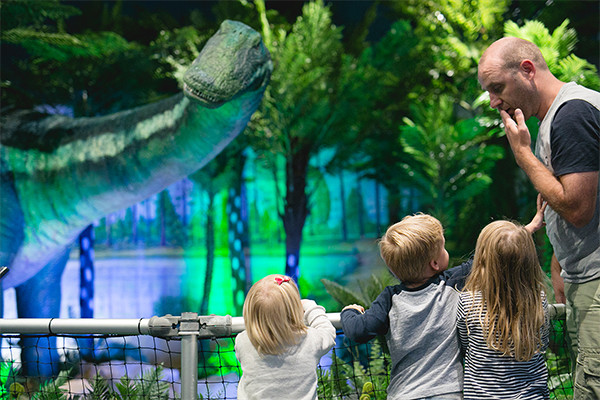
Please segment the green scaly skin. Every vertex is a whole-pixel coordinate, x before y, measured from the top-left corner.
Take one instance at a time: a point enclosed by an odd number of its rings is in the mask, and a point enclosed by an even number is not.
[[[272,69],[270,56],[257,32],[239,22],[225,21],[218,32],[210,39],[184,76],[184,93],[159,102],[106,116],[76,119],[60,116],[42,116],[30,113],[4,119],[0,157],[2,183],[0,203],[4,210],[0,215],[0,262],[11,270],[2,283],[5,288],[21,285],[62,254],[84,227],[98,219],[143,200],[201,168],[241,132],[260,103]]]

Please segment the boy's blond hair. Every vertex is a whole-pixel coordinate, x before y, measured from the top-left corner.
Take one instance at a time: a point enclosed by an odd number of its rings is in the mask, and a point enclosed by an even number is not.
[[[436,259],[443,247],[443,228],[439,220],[429,215],[422,213],[405,217],[399,222],[389,227],[379,242],[380,254],[390,271],[403,283],[413,283],[420,282],[423,278],[426,267],[430,261]]]
[[[534,242],[530,233],[520,224],[509,221],[496,221],[487,225],[481,232],[477,241],[472,270],[463,289],[472,293],[481,292],[482,301],[475,311],[482,327],[488,347],[514,357],[519,361],[526,361],[531,359],[535,353],[539,352],[542,346],[540,330],[545,321],[541,294],[545,287],[543,273],[540,267]]]
[[[249,291],[246,297],[243,308],[243,316],[247,333],[250,341],[260,355],[277,355],[285,352],[286,347],[298,343],[300,337],[306,333],[307,327],[304,322],[304,312],[297,286],[291,278],[283,275],[268,275],[254,284]]]

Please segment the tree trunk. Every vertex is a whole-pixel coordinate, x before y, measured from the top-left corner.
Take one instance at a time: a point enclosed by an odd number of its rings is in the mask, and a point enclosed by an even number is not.
[[[112,214],[108,214],[104,219],[105,223],[105,234],[106,236],[105,243],[108,249],[112,246],[112,241],[111,232],[112,232],[110,220]]]
[[[188,215],[187,206],[187,182],[185,179],[180,182],[181,186],[181,200],[182,220],[182,224],[184,228],[187,227],[188,222],[187,220],[188,218],[187,213]]]
[[[342,232],[342,239],[345,243],[348,239],[347,220],[346,213],[345,192],[345,188],[343,176],[343,170],[340,170],[339,176],[340,186],[340,197],[342,217],[341,216]]]
[[[284,204],[283,224],[286,235],[286,265],[285,274],[291,277],[297,282],[300,275],[299,259],[303,228],[308,214],[306,187],[306,181],[307,171],[310,153],[309,149],[299,149],[296,151],[292,151],[292,155],[286,162],[286,196]]]
[[[395,186],[387,187],[386,188],[388,191],[388,223],[391,224],[397,222],[400,218],[402,214],[401,197],[399,190],[399,188]]]
[[[357,203],[358,216],[359,236],[361,239],[364,238],[365,234],[364,218],[363,211],[365,208],[363,204],[363,196],[361,183],[361,179],[357,175],[356,181]]]
[[[208,315],[208,310],[214,266],[215,238],[214,235],[214,213],[213,204],[215,195],[211,188],[208,192],[208,202],[206,226],[206,271],[205,275],[203,295],[200,308],[200,315]]]
[[[380,196],[380,186],[378,182],[374,180],[375,188],[375,200],[376,222],[376,236],[379,237],[382,235],[382,231],[381,212],[380,205],[381,201]]]

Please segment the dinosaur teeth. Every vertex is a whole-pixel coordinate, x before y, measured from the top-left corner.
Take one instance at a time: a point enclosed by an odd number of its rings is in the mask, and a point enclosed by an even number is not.
[[[207,94],[195,89],[184,83],[184,91],[188,96],[206,103],[211,103],[214,105],[218,105],[223,103],[223,101],[219,99],[214,96],[207,95]]]

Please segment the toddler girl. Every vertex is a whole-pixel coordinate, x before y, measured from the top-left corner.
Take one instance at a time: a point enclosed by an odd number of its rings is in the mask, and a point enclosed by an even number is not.
[[[465,357],[464,390],[464,399],[546,399],[550,396],[547,385],[548,373],[543,355],[548,345],[549,322],[546,297],[544,291],[544,276],[539,264],[535,246],[531,234],[530,224],[527,228],[509,221],[495,221],[486,226],[481,232],[477,241],[472,269],[459,300],[457,322],[461,347]]]
[[[317,366],[321,358],[335,345],[336,331],[325,314],[325,309],[311,300],[301,300],[297,286],[289,277],[282,275],[269,275],[256,282],[248,292],[243,308],[243,316],[246,329],[236,337],[235,351],[242,368],[242,375],[238,387],[238,399],[259,399],[263,400],[274,399],[290,400],[317,399]]]

